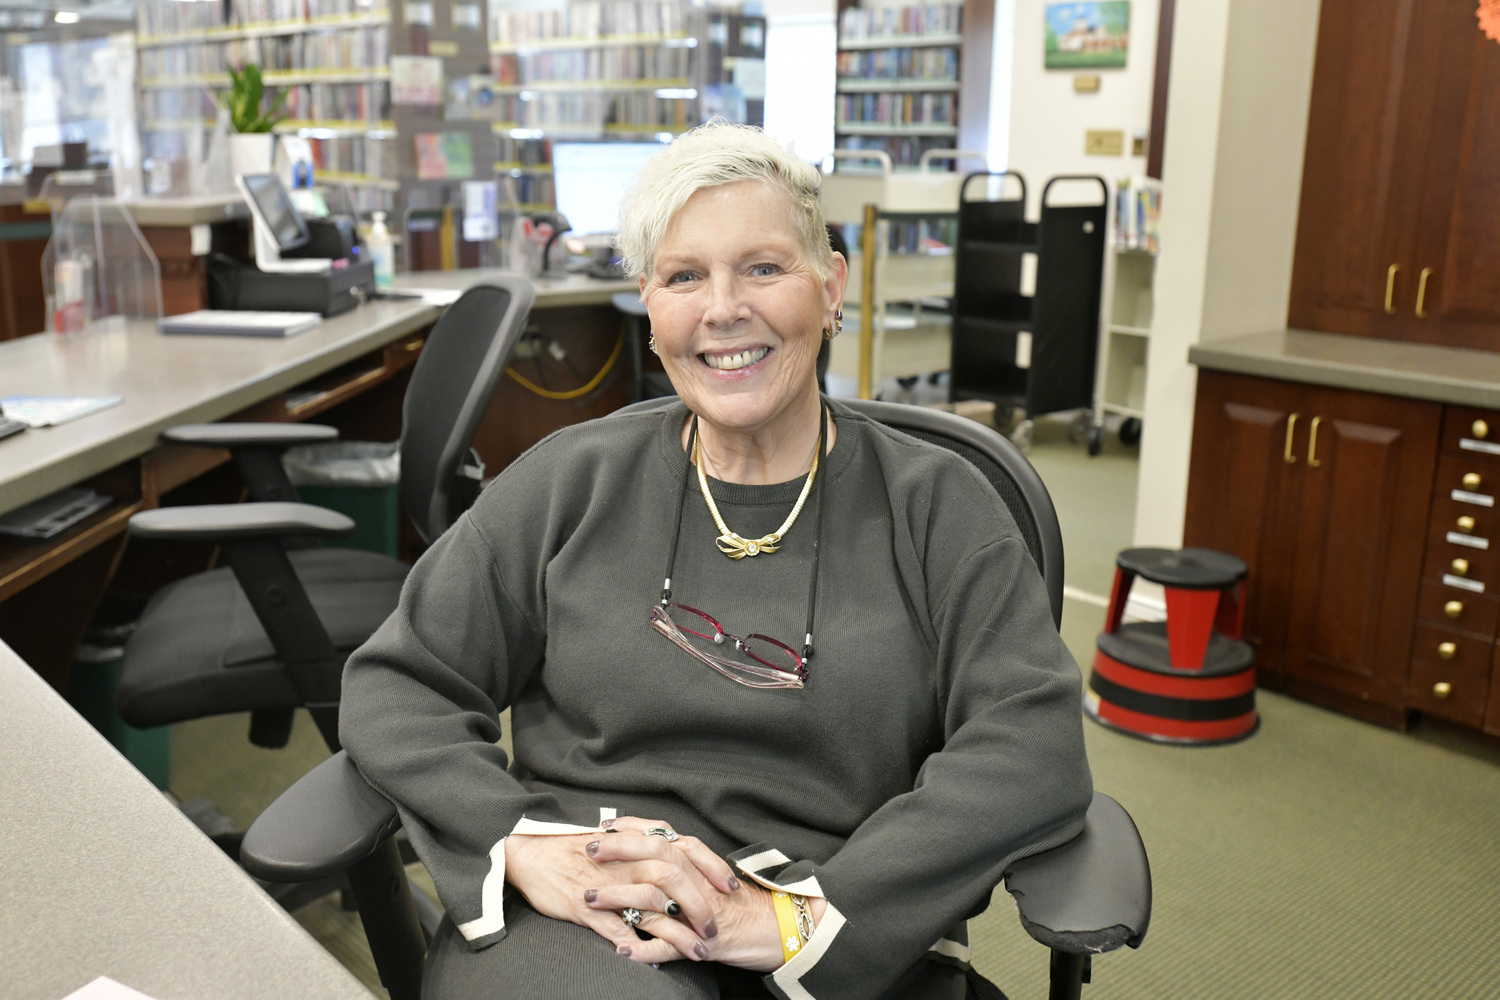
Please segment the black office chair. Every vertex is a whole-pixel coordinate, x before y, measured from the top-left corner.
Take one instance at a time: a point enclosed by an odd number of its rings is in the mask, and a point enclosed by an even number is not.
[[[229,565],[174,582],[153,597],[125,649],[118,689],[119,714],[132,726],[149,727],[226,713],[251,712],[251,740],[261,746],[285,746],[296,707],[307,707],[330,749],[337,752],[337,706],[343,662],[394,611],[408,566],[382,554],[308,544],[310,540],[348,535],[355,525],[344,515],[300,502],[280,463],[281,451],[293,444],[336,437],[334,428],[294,424],[223,424],[178,426],[162,435],[168,442],[230,449],[255,503],[159,508],[135,515],[129,524],[132,538],[219,543]],[[535,290],[521,278],[499,278],[465,292],[436,323],[413,370],[404,400],[399,489],[402,504],[425,541],[439,536],[478,494],[477,474],[464,460],[508,356],[524,326]]]
[[[1096,791],[1081,833],[1071,842],[1014,863],[1005,874],[1006,889],[1013,895],[1024,929],[1052,952],[1050,1000],[1077,1000],[1091,973],[1091,956],[1124,946],[1139,947],[1149,926],[1152,883],[1145,848],[1128,813],[1111,798]],[[330,876],[389,849],[389,839],[400,826],[394,806],[367,783],[342,751],[310,772],[275,801],[252,825],[242,843],[241,858],[247,870],[267,882],[301,882]],[[1043,482],[1016,447],[992,429],[950,413],[897,403],[843,400],[855,410],[886,425],[954,451],[973,463],[1003,498],[1043,576],[1055,623],[1060,625],[1063,597],[1063,547],[1055,510]],[[380,975],[393,1000],[417,1000],[426,942],[404,877],[355,893]],[[994,986],[970,970],[969,997],[982,1000],[1000,995]],[[635,402],[616,413],[642,412],[673,404],[676,397]]]

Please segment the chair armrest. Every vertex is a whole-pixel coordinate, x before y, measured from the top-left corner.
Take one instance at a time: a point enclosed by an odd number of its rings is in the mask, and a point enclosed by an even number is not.
[[[162,439],[174,444],[231,449],[244,446],[259,447],[283,447],[328,441],[338,438],[338,430],[332,426],[287,422],[264,423],[217,423],[180,425],[168,429],[162,433]]]
[[[364,780],[347,754],[341,751],[314,768],[279,796],[252,824],[241,842],[241,862],[254,877],[273,882],[305,882],[335,874],[368,857],[401,826],[394,806]]]
[[[220,542],[292,535],[298,536],[343,537],[355,531],[355,522],[343,514],[309,504],[282,502],[251,503],[164,507],[138,513],[130,518],[129,531],[132,537],[162,540]]]
[[[1081,834],[1066,844],[1015,862],[1006,874],[1006,887],[1015,899],[1022,926],[1035,939],[1051,949],[1076,954],[1108,952],[1124,945],[1139,947],[1149,926],[1152,896],[1149,864],[1143,844],[1130,814],[1110,797],[1095,791]]]

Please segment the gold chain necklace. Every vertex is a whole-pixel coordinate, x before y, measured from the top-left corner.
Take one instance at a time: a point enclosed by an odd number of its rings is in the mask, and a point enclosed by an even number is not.
[[[782,538],[795,522],[810,494],[823,448],[822,428],[820,427],[818,442],[804,486],[791,512],[778,529],[758,539],[747,540],[729,528],[723,519],[711,494],[704,469],[700,440],[695,440],[693,460],[696,467],[700,487],[712,516],[722,534],[715,540],[719,550],[733,560],[739,560],[747,556],[754,556],[762,552],[773,553],[777,551]]]

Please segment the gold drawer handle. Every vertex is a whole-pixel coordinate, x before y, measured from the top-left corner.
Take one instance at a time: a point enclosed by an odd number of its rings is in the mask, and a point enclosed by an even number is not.
[[[1441,681],[1434,684],[1433,689],[1433,694],[1437,699],[1442,700],[1446,699],[1452,694],[1452,686],[1449,682]]]
[[[1483,439],[1487,437],[1488,429],[1487,422],[1482,419],[1476,419],[1473,423],[1471,429],[1472,436],[1478,439]]]
[[[1451,619],[1457,619],[1462,615],[1464,608],[1463,602],[1456,600],[1449,600],[1444,606],[1444,612]]]
[[[1463,475],[1461,482],[1463,486],[1466,490],[1477,490],[1481,484],[1482,480],[1478,473],[1471,472]]]
[[[1425,307],[1425,298],[1427,290],[1428,280],[1433,272],[1433,268],[1427,267],[1420,272],[1419,287],[1415,310],[1416,318],[1427,318]]]
[[[1388,268],[1387,278],[1385,292],[1384,307],[1386,314],[1393,314],[1396,312],[1393,301],[1394,286],[1396,276],[1400,269],[1400,264],[1391,264]]]
[[[1315,416],[1312,421],[1310,427],[1310,441],[1308,457],[1308,465],[1311,467],[1319,467],[1322,463],[1315,458],[1316,453],[1317,437],[1319,425],[1321,421],[1321,416]]]
[[[1284,447],[1284,461],[1288,464],[1295,464],[1297,460],[1292,451],[1294,430],[1299,414],[1295,412],[1289,415]]]
[[[1449,660],[1453,659],[1457,652],[1456,642],[1447,641],[1439,644],[1438,649],[1438,653],[1441,659],[1445,660]]]
[[[1456,522],[1458,530],[1465,533],[1470,533],[1474,530],[1476,522],[1472,516],[1465,515],[1459,517]]]
[[[404,349],[409,352],[421,350],[425,343],[425,339],[420,338],[406,343],[405,342]]]
[[[1469,563],[1467,559],[1461,558],[1455,558],[1451,564],[1451,568],[1456,575],[1463,576],[1467,575],[1469,568]]]

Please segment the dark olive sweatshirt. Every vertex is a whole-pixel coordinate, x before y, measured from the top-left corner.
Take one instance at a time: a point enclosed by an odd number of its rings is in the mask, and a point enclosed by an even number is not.
[[[777,552],[732,562],[714,544],[718,533],[693,474],[688,479],[673,580],[673,600],[708,612],[732,635],[766,634],[800,650],[805,629],[814,537],[821,542],[812,656],[805,688],[768,690],[743,687],[688,655],[650,627],[648,613],[661,594],[678,499],[689,471],[680,439],[686,407],[596,420],[557,432],[510,465],[414,567],[393,616],[347,662],[340,736],[364,776],[393,801],[450,914],[471,946],[503,945],[504,844],[509,833],[579,833],[616,814],[665,819],[729,857],[747,877],[826,898],[829,906],[811,941],[765,984],[778,996],[869,1000],[924,959],[967,961],[963,921],[988,896],[1010,859],[1061,843],[1078,832],[1092,793],[1080,717],[1080,673],[1053,626],[1043,584],[1013,522],[996,493],[964,459],[830,403],[838,434],[803,511]],[[750,539],[777,529],[804,486],[800,479],[773,486],[709,483],[728,527]],[[514,762],[496,745],[504,707],[512,709]]]

